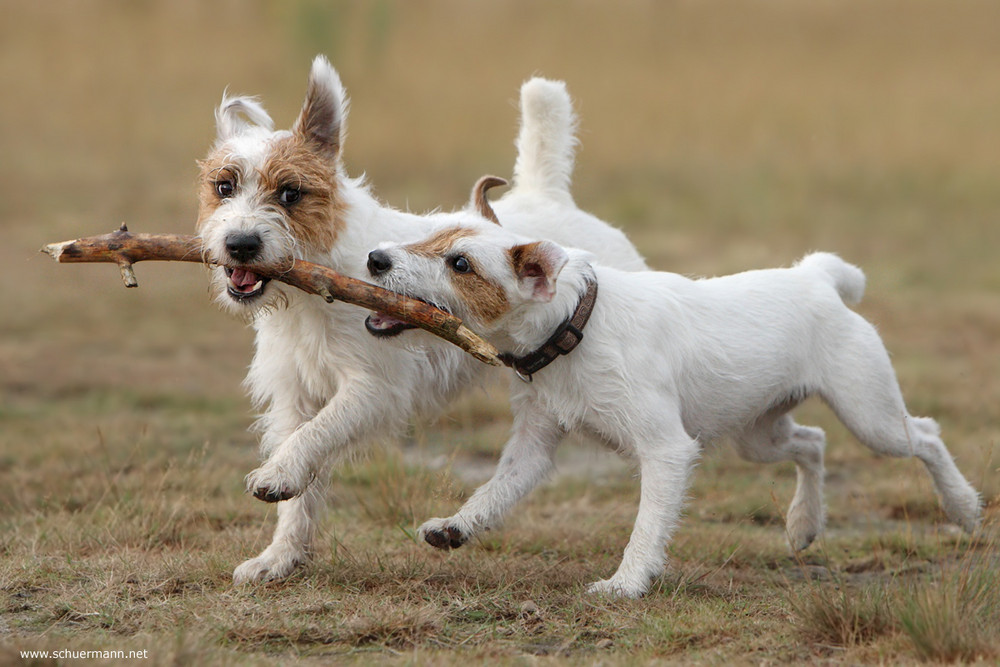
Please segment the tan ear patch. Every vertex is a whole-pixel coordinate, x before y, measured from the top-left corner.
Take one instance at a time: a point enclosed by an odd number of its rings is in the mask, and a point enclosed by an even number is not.
[[[488,190],[494,187],[507,185],[507,181],[500,177],[489,175],[485,175],[478,180],[474,186],[473,191],[473,203],[477,211],[485,218],[499,225],[501,224],[492,207],[486,194]]]
[[[304,103],[293,129],[294,133],[327,159],[336,161],[340,151],[341,111],[336,100],[327,95],[316,81],[310,78]]]
[[[512,265],[516,274],[520,277],[529,277],[545,275],[544,266],[544,258],[539,254],[540,242],[534,242],[526,244],[514,246],[509,251]]]
[[[512,267],[523,289],[528,289],[534,299],[541,301],[549,301],[555,293],[555,283],[556,277],[568,259],[564,250],[552,242],[546,241],[539,241],[516,246],[508,250]]]

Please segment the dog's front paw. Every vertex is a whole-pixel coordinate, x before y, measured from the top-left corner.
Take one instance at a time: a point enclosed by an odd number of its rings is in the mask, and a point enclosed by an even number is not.
[[[638,584],[635,582],[630,582],[616,576],[614,576],[609,579],[602,580],[589,584],[586,590],[588,594],[614,597],[637,598],[641,597],[647,592],[648,584]]]
[[[245,479],[247,491],[260,500],[271,503],[287,500],[300,495],[305,489],[309,482],[308,475],[296,474],[284,467],[269,462],[248,474]]]
[[[282,580],[287,577],[296,569],[307,561],[306,555],[302,552],[286,548],[276,548],[272,545],[255,558],[245,561],[233,571],[233,584],[241,585],[259,582]]]
[[[432,546],[441,549],[452,549],[459,548],[469,540],[470,535],[449,519],[437,519],[426,521],[418,530],[418,536]]]

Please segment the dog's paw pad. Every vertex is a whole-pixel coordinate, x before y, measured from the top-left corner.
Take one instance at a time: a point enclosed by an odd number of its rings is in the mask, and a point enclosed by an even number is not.
[[[455,549],[461,547],[468,539],[461,530],[453,526],[444,526],[437,529],[428,529],[424,534],[424,540],[430,545],[440,549]]]
[[[245,479],[247,491],[262,502],[274,503],[291,499],[300,495],[305,486],[300,484],[297,476],[289,475],[287,470],[279,466],[266,466],[253,470]]]
[[[273,503],[287,500],[293,498],[296,494],[292,493],[288,488],[284,486],[277,490],[266,486],[260,486],[253,490],[253,496],[264,502]]]

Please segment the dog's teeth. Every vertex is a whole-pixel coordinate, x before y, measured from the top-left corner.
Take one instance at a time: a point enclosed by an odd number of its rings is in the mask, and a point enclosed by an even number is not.
[[[254,285],[251,291],[256,291],[261,289],[263,285],[263,280],[258,280]]]

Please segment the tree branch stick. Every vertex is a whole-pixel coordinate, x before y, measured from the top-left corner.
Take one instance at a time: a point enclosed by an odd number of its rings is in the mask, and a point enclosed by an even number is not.
[[[496,348],[466,327],[460,319],[428,304],[341,274],[322,266],[299,260],[293,260],[291,267],[254,267],[254,273],[291,285],[308,293],[319,295],[329,302],[338,300],[388,314],[424,329],[458,346],[479,360],[494,366],[501,366]],[[125,287],[134,287],[138,285],[132,266],[136,262],[146,260],[184,261],[210,264],[199,239],[195,236],[166,234],[131,234],[124,225],[113,233],[45,245],[41,250],[60,263],[103,262],[119,264]]]

